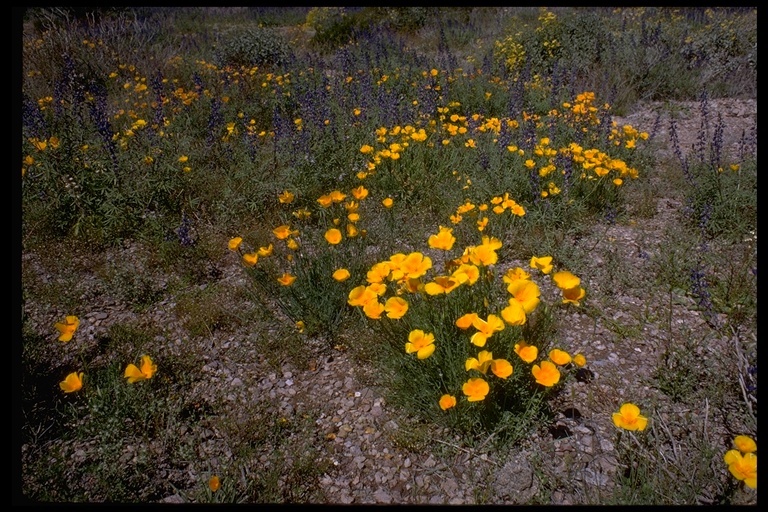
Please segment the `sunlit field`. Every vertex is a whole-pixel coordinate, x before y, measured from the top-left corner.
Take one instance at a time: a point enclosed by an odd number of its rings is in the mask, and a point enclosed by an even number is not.
[[[756,101],[757,8],[348,8],[338,7],[166,8],[32,8],[24,11],[22,36],[21,179],[21,320],[14,378],[19,394],[20,502],[162,502],[170,496],[187,503],[334,503],[322,482],[339,474],[327,447],[337,435],[318,431],[324,397],[307,395],[308,409],[284,411],[274,396],[261,396],[247,385],[290,367],[291,383],[316,371],[317,361],[350,358],[339,383],[352,375],[377,387],[393,417],[406,419],[424,434],[394,438],[401,450],[448,459],[460,452],[481,454],[500,467],[535,439],[547,439],[565,405],[578,408],[608,437],[613,466],[600,486],[573,489],[566,470],[544,456],[534,470],[538,490],[519,504],[550,504],[566,489],[575,504],[757,504],[757,260],[756,111],[743,114],[745,128],[736,134],[713,105],[719,100]],[[642,370],[607,370],[595,334],[598,325],[610,332],[609,349],[619,362],[643,353]],[[211,372],[224,364],[255,398],[240,403]],[[478,484],[469,503],[510,503]],[[630,383],[615,394],[590,390],[599,381]],[[626,120],[653,105],[656,120],[643,126]],[[693,132],[682,127],[693,114],[702,120]],[[401,503],[421,503],[413,493]]]

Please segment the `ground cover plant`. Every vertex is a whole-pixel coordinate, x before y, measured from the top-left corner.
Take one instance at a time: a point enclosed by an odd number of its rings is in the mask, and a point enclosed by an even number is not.
[[[358,501],[423,503],[426,487],[437,503],[756,504],[757,430],[757,165],[756,112],[738,113],[745,126],[736,134],[716,107],[723,98],[747,102],[756,98],[756,8],[237,8],[32,8],[21,11],[21,317],[18,344],[20,499],[36,502],[349,503],[337,483],[366,468],[378,490]],[[352,441],[346,414],[368,419],[386,403],[391,447],[409,461],[397,470],[402,486]],[[418,458],[430,472],[438,459],[487,464],[479,476],[461,479],[461,495],[404,471]],[[584,452],[600,463],[599,475],[560,450],[563,439],[577,436],[566,420],[595,435]],[[377,390],[376,406],[357,412],[350,401],[339,412],[326,409],[340,390],[352,401],[364,393],[348,391],[360,384]],[[531,467],[531,494],[510,491],[509,468]],[[654,104],[653,121],[632,115]],[[354,454],[354,466],[339,463],[344,449]],[[365,435],[379,434],[377,422],[360,426]],[[317,374],[328,380],[325,387],[312,387]]]

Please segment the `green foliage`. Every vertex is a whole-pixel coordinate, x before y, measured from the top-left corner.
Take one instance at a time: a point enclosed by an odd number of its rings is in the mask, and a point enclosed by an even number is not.
[[[635,432],[623,431],[618,433],[616,443],[621,470],[615,489],[599,499],[601,504],[669,505],[717,503],[730,504],[735,502],[736,487],[721,470],[724,465],[718,440],[712,438],[706,428],[692,427],[689,419],[682,415],[666,415],[654,414],[646,431]]]
[[[308,27],[313,28],[315,32],[311,39],[312,43],[321,48],[329,48],[331,49],[339,47],[350,42],[353,37],[353,33],[355,25],[355,18],[347,13],[345,7],[314,7],[307,14],[305,23]]]
[[[695,344],[690,338],[686,338],[686,343],[681,346],[669,347],[662,356],[662,361],[654,376],[656,382],[659,389],[676,401],[684,401],[696,391],[705,380],[706,376],[701,368],[697,369],[699,359],[695,352]]]
[[[281,67],[288,63],[292,55],[291,48],[285,40],[276,30],[266,27],[253,27],[245,30],[238,30],[227,34],[220,47],[217,56],[222,65],[254,67],[253,66]]]
[[[386,7],[384,8],[389,26],[395,30],[402,31],[413,31],[425,25],[429,16],[430,8],[424,7]]]
[[[386,290],[370,301],[386,304],[395,297],[403,298],[409,306],[403,318],[391,318],[388,312],[376,317],[375,308],[369,311],[369,303],[360,307],[372,330],[382,342],[371,355],[379,365],[394,401],[424,420],[434,421],[456,429],[467,436],[496,433],[499,441],[519,441],[533,424],[546,414],[546,397],[552,390],[535,383],[531,373],[531,363],[522,362],[513,347],[521,341],[537,347],[541,360],[545,359],[552,342],[555,312],[546,303],[529,313],[523,325],[504,325],[502,330],[491,335],[486,344],[474,345],[469,339],[479,328],[468,326],[467,330],[455,324],[464,314],[475,313],[484,321],[494,314],[501,321],[502,311],[513,299],[504,291],[505,285],[494,264],[487,266],[473,260],[478,269],[478,280],[473,283],[465,283],[446,293],[431,293],[430,288],[440,275],[450,275],[460,259],[461,247],[467,247],[465,254],[470,255],[478,237],[476,230],[469,238],[456,240],[459,245],[444,255],[431,251],[430,265],[410,291],[404,280],[386,272],[382,284]],[[466,368],[468,358],[480,358],[480,351],[491,351],[493,360],[502,359],[512,364],[513,372],[509,376],[497,377],[488,369],[484,372]],[[434,353],[422,359],[404,349],[416,330],[434,336]],[[488,396],[476,402],[467,401],[462,392],[464,384],[472,377],[482,377],[491,387]],[[457,406],[443,413],[437,403],[443,393],[457,397]],[[390,267],[396,264],[395,256],[382,262]],[[386,268],[379,262],[371,270]]]
[[[740,166],[735,170],[724,164],[720,166],[704,163],[691,165],[689,169],[693,181],[686,194],[690,227],[694,229],[699,228],[707,238],[716,237],[724,237],[733,240],[742,240],[755,232],[757,220],[757,177],[756,162],[752,160]]]

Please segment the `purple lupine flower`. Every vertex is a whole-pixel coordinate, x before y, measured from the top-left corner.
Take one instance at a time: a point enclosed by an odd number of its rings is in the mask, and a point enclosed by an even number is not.
[[[154,113],[153,118],[153,124],[159,127],[163,126],[164,119],[163,106],[164,99],[162,79],[163,81],[162,73],[158,70],[152,77],[150,81],[150,85],[155,95],[155,105],[153,108]]]
[[[695,268],[691,269],[690,273],[691,285],[691,291],[702,311],[704,318],[710,326],[715,327],[719,324],[712,303],[708,283],[700,262],[699,262]]]
[[[47,123],[37,103],[28,97],[25,92],[23,96],[22,107],[22,128],[26,137],[35,137],[40,139],[47,138],[48,128]]]
[[[721,157],[723,146],[723,138],[724,124],[721,113],[718,112],[717,119],[714,130],[712,142],[710,149],[710,162],[714,169],[721,167]]]
[[[56,116],[59,117],[63,115],[63,103],[69,99],[73,86],[75,71],[75,67],[74,62],[68,54],[64,54],[64,62],[61,74],[54,84],[53,100]]]
[[[649,134],[648,141],[648,143],[652,142],[657,134],[661,124],[661,113],[657,113],[657,114]]]
[[[698,158],[699,162],[705,162],[705,150],[709,136],[709,121],[708,98],[705,90],[701,94],[700,104],[701,120],[699,133],[698,134],[696,143],[694,145],[694,152]]]
[[[524,83],[522,79],[516,79],[512,85],[508,99],[507,111],[510,118],[517,118],[523,110],[524,98]]]
[[[90,90],[93,99],[89,104],[89,110],[91,118],[109,153],[115,170],[117,169],[118,165],[116,149],[116,145],[113,139],[114,132],[110,123],[107,111],[107,94],[106,87],[102,84],[96,85],[95,83]]]
[[[675,120],[671,118],[670,122],[669,135],[673,150],[674,153],[680,162],[685,178],[690,186],[695,187],[696,185],[696,181],[689,169],[688,161],[686,156],[684,156],[680,147]]]
[[[191,221],[184,211],[182,211],[182,215],[181,222],[179,226],[175,231],[179,241],[181,245],[185,247],[189,247],[195,245],[196,241],[193,236],[192,230],[192,226]]]
[[[224,124],[224,118],[221,110],[222,102],[217,98],[211,98],[211,108],[207,125],[207,133],[206,144],[208,147],[212,146],[217,137],[216,136],[218,128]]]

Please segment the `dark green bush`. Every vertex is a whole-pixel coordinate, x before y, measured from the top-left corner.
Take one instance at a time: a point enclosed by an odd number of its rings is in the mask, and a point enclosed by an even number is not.
[[[264,27],[254,27],[243,31],[239,31],[229,34],[217,53],[217,58],[221,65],[242,66],[263,66],[267,65],[282,66],[290,60],[292,53],[288,43],[275,30]]]
[[[331,49],[344,45],[352,40],[355,26],[355,18],[347,13],[344,7],[318,7],[310,10],[306,18],[306,25],[316,31],[311,40],[312,44],[318,47]]]
[[[428,18],[429,10],[427,7],[387,7],[385,8],[390,27],[395,30],[401,30],[406,31],[418,29],[425,25]]]

